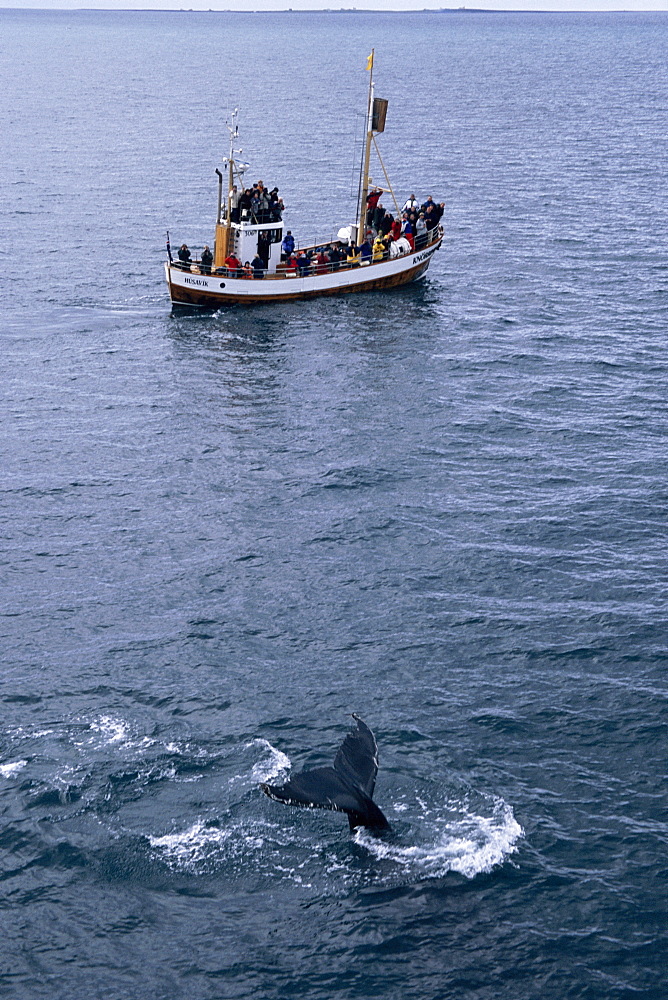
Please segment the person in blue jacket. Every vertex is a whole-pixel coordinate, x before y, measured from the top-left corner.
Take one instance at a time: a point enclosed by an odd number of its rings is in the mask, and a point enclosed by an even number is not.
[[[264,279],[265,262],[257,253],[251,263],[251,266],[253,270],[253,277],[256,279]]]
[[[372,256],[372,248],[369,242],[368,237],[365,237],[364,241],[359,247],[359,252],[362,263],[370,263]]]
[[[293,253],[295,246],[295,241],[290,230],[288,230],[286,235],[283,240],[281,246],[281,260],[287,260]]]
[[[297,256],[297,265],[300,277],[305,277],[308,273],[311,267],[311,260],[302,249]]]

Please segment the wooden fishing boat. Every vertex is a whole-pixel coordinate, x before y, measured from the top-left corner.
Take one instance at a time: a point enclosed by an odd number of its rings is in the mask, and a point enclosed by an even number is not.
[[[218,209],[212,258],[173,260],[168,236],[165,272],[173,307],[216,309],[233,304],[267,303],[393,288],[409,283],[423,276],[444,237],[440,223],[416,237],[411,234],[389,242],[382,254],[378,246],[371,255],[363,243],[369,239],[367,200],[372,182],[370,175],[371,150],[374,146],[388,187],[376,186],[374,191],[391,194],[398,218],[401,213],[376,143],[376,135],[384,131],[388,101],[374,97],[373,50],[366,65],[370,73],[364,154],[360,172],[356,221],[339,229],[335,237],[329,236],[302,246],[296,244],[294,254],[285,253],[283,212],[240,212],[234,203],[235,182],[243,188],[243,175],[248,165],[237,159],[238,128],[235,110],[230,126],[230,152],[227,161],[227,197],[223,199],[223,174],[218,169]],[[254,260],[259,264],[252,270],[245,270],[240,263]]]

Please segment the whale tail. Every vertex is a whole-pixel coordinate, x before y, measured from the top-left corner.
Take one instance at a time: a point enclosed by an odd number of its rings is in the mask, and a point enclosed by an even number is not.
[[[356,715],[352,714],[358,727],[346,737],[336,754],[333,766],[304,771],[293,776],[283,786],[272,786],[264,783],[259,786],[269,797],[285,804],[314,808],[323,808],[347,813],[351,830],[363,826],[375,831],[389,830],[390,826],[385,816],[372,799],[378,767],[377,745],[371,729]]]

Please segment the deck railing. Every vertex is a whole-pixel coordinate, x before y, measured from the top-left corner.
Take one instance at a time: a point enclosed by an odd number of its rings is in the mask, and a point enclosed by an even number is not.
[[[309,260],[308,266],[289,267],[286,262],[280,262],[276,271],[270,273],[263,269],[261,276],[262,280],[290,279],[298,277],[317,276],[372,266],[394,260],[399,260],[431,246],[443,237],[443,228],[438,226],[416,240],[415,247],[393,256],[387,252],[380,258],[363,260],[358,253],[355,257],[333,262],[318,263],[315,258]],[[247,269],[243,267],[237,271],[224,267],[219,268],[202,266],[200,259],[196,258],[188,264],[172,260],[171,265],[175,269],[208,276],[253,279],[255,275],[253,268]],[[305,249],[316,251],[322,246],[324,251],[326,244],[316,244]]]

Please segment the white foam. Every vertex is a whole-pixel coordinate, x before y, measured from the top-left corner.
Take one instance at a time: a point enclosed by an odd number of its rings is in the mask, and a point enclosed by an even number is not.
[[[277,780],[290,770],[291,762],[287,755],[276,748],[265,739],[256,737],[247,747],[262,746],[269,752],[269,758],[256,763],[253,767],[251,774],[252,780],[257,783]]]
[[[257,871],[260,864],[258,852],[262,852],[266,845],[268,836],[273,842],[273,827],[255,823],[251,829],[245,823],[233,822],[224,827],[199,820],[185,830],[161,836],[149,836],[148,840],[154,851],[158,852],[167,865],[172,869],[200,873],[210,868],[232,861],[236,869],[246,869]]]
[[[130,735],[130,725],[124,720],[105,715],[94,718],[88,725],[89,732],[95,734],[86,740],[75,741],[76,745],[81,746],[99,741],[104,745],[118,745],[127,741]]]
[[[218,848],[230,838],[231,830],[208,826],[203,821],[198,821],[187,830],[158,837],[149,836],[149,842],[153,848],[162,854],[170,867],[191,869],[196,868],[210,855],[212,849]]]
[[[517,842],[524,832],[515,819],[511,807],[500,799],[495,799],[491,816],[484,817],[462,808],[459,818],[449,817],[441,821],[434,817],[430,824],[431,830],[436,836],[433,841],[404,847],[374,837],[361,828],[353,838],[377,858],[395,863],[407,871],[427,877],[439,877],[454,871],[471,878],[480,873],[489,872],[517,850]]]
[[[93,732],[99,732],[106,744],[110,744],[119,743],[126,740],[130,732],[129,724],[123,720],[116,719],[109,716],[100,716],[91,723],[90,727]]]
[[[25,767],[28,763],[27,759],[0,765],[0,777],[7,778],[11,777]]]
[[[70,785],[72,777],[77,773],[77,768],[73,765],[68,765],[53,775],[53,782],[63,788],[66,788]]]
[[[79,747],[94,745],[101,747],[106,746],[128,750],[139,753],[157,744],[155,740],[145,735],[140,737],[133,729],[131,723],[124,719],[108,715],[99,715],[86,724],[90,735],[85,739],[74,740],[75,745]]]
[[[9,729],[7,732],[9,736],[18,739],[34,739],[43,737],[54,734],[55,730],[51,729],[47,729],[31,731],[30,729],[21,726],[17,726]]]

